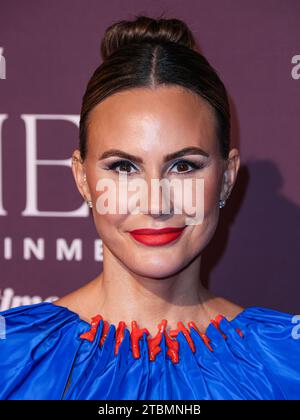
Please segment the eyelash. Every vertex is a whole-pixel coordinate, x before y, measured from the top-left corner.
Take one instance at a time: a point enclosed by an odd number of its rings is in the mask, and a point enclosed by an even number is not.
[[[194,171],[200,169],[204,168],[204,164],[196,164],[196,163],[185,160],[180,160],[176,162],[175,162],[172,167],[183,163],[191,166],[192,168],[191,170],[182,172],[174,172],[179,175],[184,175],[189,174]],[[124,160],[120,160],[110,164],[107,169],[110,170],[116,171],[118,173],[120,172],[115,170],[117,167],[123,164],[128,164],[132,166],[130,167],[134,167],[134,166],[130,161]],[[132,173],[128,172],[127,173],[129,176],[134,174],[135,172]]]

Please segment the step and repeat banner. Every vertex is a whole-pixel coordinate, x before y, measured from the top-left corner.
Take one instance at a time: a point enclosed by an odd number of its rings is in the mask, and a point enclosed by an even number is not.
[[[0,310],[20,305],[56,299],[87,283],[102,271],[102,242],[95,229],[92,214],[77,189],[71,170],[71,156],[79,141],[78,129],[81,101],[88,79],[101,61],[99,47],[104,31],[114,21],[131,18],[140,13],[155,17],[161,14],[185,20],[194,33],[201,51],[219,73],[229,92],[232,112],[232,144],[241,150],[241,166],[236,184],[226,207],[221,210],[219,224],[213,239],[203,254],[201,280],[214,292],[245,306],[262,305],[290,312],[299,312],[300,306],[300,168],[300,31],[300,2],[292,0],[282,1],[211,0],[153,1],[134,0],[126,1],[67,0],[46,2],[34,0],[22,1],[1,2],[0,13]]]

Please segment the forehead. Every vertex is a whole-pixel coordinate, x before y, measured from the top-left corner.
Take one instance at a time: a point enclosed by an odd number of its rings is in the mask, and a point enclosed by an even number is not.
[[[216,122],[214,110],[210,104],[198,95],[177,86],[166,86],[153,88],[136,88],[113,94],[101,102],[91,110],[88,121],[88,139],[89,147],[96,152],[111,148],[125,148],[136,151],[140,148],[146,151],[154,147],[172,150],[177,147],[194,146],[202,146],[212,151],[216,146]]]

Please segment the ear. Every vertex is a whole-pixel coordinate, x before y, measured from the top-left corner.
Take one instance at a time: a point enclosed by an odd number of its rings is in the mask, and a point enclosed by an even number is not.
[[[223,178],[221,193],[220,199],[225,200],[227,200],[229,197],[236,181],[237,176],[240,165],[240,157],[238,149],[234,148],[230,150],[228,157],[226,161],[226,166],[224,171]]]
[[[72,172],[78,189],[80,193],[85,201],[90,200],[91,200],[91,196],[88,184],[86,177],[86,171],[84,163],[80,156],[80,152],[77,148],[72,154]]]

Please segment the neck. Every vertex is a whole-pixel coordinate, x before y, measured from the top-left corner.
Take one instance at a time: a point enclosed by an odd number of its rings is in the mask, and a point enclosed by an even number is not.
[[[119,321],[123,320],[130,329],[132,320],[136,320],[139,327],[148,329],[151,334],[156,334],[158,324],[164,319],[168,320],[167,329],[177,329],[177,321],[181,321],[187,326],[188,321],[194,321],[200,329],[204,330],[212,318],[216,316],[220,307],[220,299],[216,297],[201,284],[200,277],[200,271],[201,255],[184,269],[175,275],[163,278],[148,278],[132,272],[122,265],[120,261],[105,248],[103,268],[102,273],[93,280],[89,309],[90,315],[101,314],[105,320],[117,326]]]

